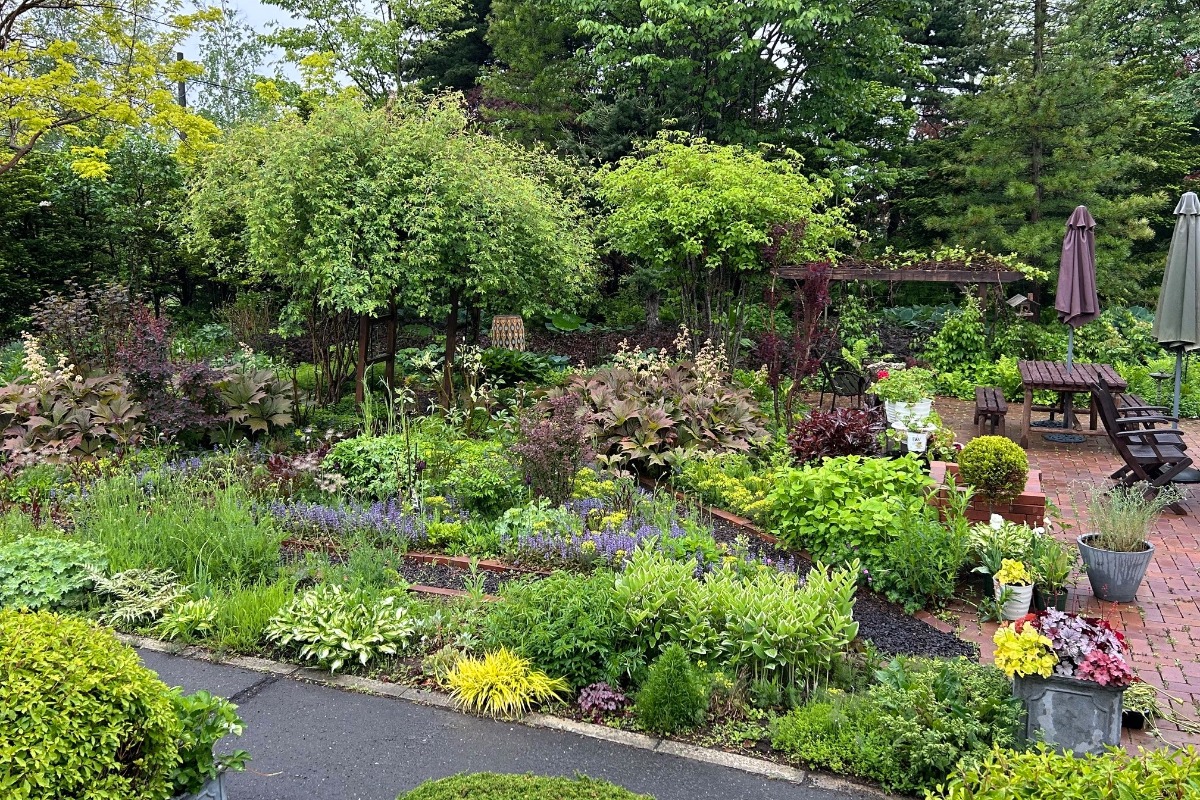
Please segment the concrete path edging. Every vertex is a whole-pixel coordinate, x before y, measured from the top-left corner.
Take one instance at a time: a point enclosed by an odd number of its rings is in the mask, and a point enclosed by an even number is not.
[[[556,730],[629,747],[661,753],[711,765],[724,767],[765,778],[826,790],[879,798],[898,797],[871,785],[821,772],[808,771],[766,760],[547,714],[534,712],[511,721],[531,727]],[[198,660],[340,689],[458,711],[459,705],[447,693],[415,688],[359,676],[342,674],[251,656],[218,657],[216,653],[203,647],[178,645],[151,638],[116,632],[118,639],[131,646],[168,655]]]

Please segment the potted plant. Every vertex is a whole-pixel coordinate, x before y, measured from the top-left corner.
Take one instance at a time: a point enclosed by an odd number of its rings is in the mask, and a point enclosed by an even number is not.
[[[1014,680],[1014,696],[1021,700],[1023,708],[1021,734],[1028,741],[1042,740],[1076,754],[1103,752],[1104,748],[1119,744],[1123,691],[1135,678],[1126,660],[1127,649],[1123,637],[1104,620],[1051,610],[1029,615],[998,630],[992,639],[996,645],[995,664]]]
[[[1078,553],[1069,546],[1048,535],[1035,529],[1035,534],[1030,553],[1030,562],[1035,580],[1035,590],[1034,601],[1036,610],[1045,610],[1051,608],[1065,612],[1067,597],[1067,585],[1071,582],[1078,559]]]
[[[992,514],[988,523],[974,524],[969,531],[968,549],[971,560],[975,565],[972,572],[983,576],[982,583],[975,585],[981,594],[986,594],[994,585],[992,579],[1000,569],[1005,558],[1026,561],[1031,553],[1034,530],[1024,524],[1007,521],[997,514]]]
[[[978,496],[992,503],[1009,503],[1025,489],[1029,473],[1028,461],[1024,450],[1014,442],[1002,436],[981,436],[973,439],[964,446],[958,458],[958,476],[968,485],[974,488]]]
[[[917,366],[892,372],[882,370],[877,373],[878,380],[867,390],[885,402],[885,414],[889,422],[893,424],[899,423],[911,429],[923,428],[931,412],[934,381],[932,372]]]
[[[224,777],[227,770],[242,771],[250,758],[243,749],[220,755],[214,753],[214,745],[227,735],[241,735],[245,725],[236,712],[236,706],[224,699],[200,690],[188,696],[176,688],[172,693],[172,698],[182,725],[178,746],[180,761],[176,766],[172,777],[174,786],[173,800],[227,800]]]
[[[1100,600],[1111,602],[1132,602],[1155,553],[1154,545],[1148,540],[1151,527],[1166,507],[1185,498],[1183,492],[1174,486],[1164,487],[1152,494],[1146,484],[1119,485],[1108,488],[1092,487],[1086,502],[1088,521],[1093,531],[1079,536],[1077,542],[1093,593]]]
[[[1007,620],[1017,620],[1028,614],[1033,594],[1033,576],[1028,566],[1020,561],[1005,558],[1002,562],[1000,568],[993,576],[993,583],[996,601],[1002,617]]]

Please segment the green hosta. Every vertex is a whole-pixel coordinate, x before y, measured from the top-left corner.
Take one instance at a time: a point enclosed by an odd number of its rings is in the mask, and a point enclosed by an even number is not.
[[[188,600],[177,604],[163,615],[158,626],[158,634],[167,640],[190,639],[213,632],[216,624],[218,609],[214,601],[207,597],[194,600]]]
[[[299,656],[335,671],[341,668],[350,660],[364,665],[383,654],[394,655],[406,648],[417,632],[417,624],[407,607],[392,595],[377,599],[362,591],[347,592],[336,586],[320,585],[298,597],[269,622],[266,632],[267,638],[285,648],[299,647]]]
[[[91,571],[104,567],[104,557],[99,548],[89,543],[43,536],[28,536],[0,547],[0,607],[28,608],[33,609],[72,605],[82,597],[82,591],[92,585]]]

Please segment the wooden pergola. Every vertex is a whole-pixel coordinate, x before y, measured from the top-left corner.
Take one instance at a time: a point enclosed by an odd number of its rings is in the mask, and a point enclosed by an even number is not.
[[[966,261],[930,259],[900,263],[886,259],[871,260],[855,258],[845,258],[833,264],[829,273],[829,280],[836,281],[928,282],[952,283],[962,287],[978,285],[1002,285],[1025,279],[1025,275],[994,258],[981,255]],[[787,280],[806,280],[809,276],[809,265],[789,265],[776,268],[773,273],[776,277]]]

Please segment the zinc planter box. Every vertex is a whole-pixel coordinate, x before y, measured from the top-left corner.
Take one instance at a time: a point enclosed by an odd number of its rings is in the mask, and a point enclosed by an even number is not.
[[[1040,479],[1040,471],[1030,469],[1024,491],[1009,503],[991,503],[979,497],[973,497],[967,509],[967,518],[972,522],[988,522],[993,513],[998,514],[1006,520],[1017,523],[1024,523],[1032,527],[1039,527],[1044,525],[1046,507],[1046,496],[1042,490]],[[947,481],[947,473],[957,478],[958,464],[935,461],[930,463],[930,474],[936,485],[936,493],[931,498],[931,502],[939,508],[944,508],[950,491]]]
[[[1093,682],[1055,676],[1049,678],[1016,676],[1014,680],[1014,694],[1022,703],[1020,736],[1027,742],[1045,741],[1063,751],[1079,755],[1103,752],[1105,747],[1120,744],[1123,689],[1100,686]]]
[[[223,771],[218,774],[216,778],[209,780],[197,793],[178,796],[172,800],[230,800],[225,788],[225,772]]]

